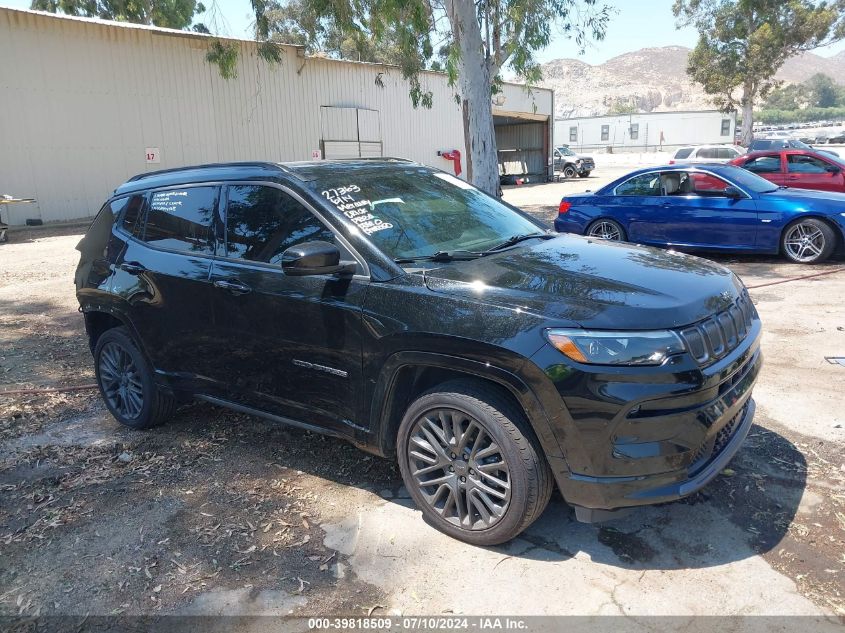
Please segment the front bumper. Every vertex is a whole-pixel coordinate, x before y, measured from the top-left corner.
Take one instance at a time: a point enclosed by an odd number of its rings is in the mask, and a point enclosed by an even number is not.
[[[755,319],[746,339],[729,354],[702,367],[689,357],[672,366],[642,370],[599,368],[592,370],[583,366],[565,371],[543,363],[544,358],[552,358],[557,350],[542,349],[534,358],[551,378],[565,408],[553,428],[564,455],[547,457],[564,498],[585,516],[585,510],[605,511],[676,500],[694,493],[713,479],[736,454],[752,426],[755,407],[751,393],[762,365],[760,346],[760,322]]]

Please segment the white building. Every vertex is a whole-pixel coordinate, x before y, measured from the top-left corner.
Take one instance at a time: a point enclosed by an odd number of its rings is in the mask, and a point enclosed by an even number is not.
[[[726,113],[716,110],[702,111],[658,112],[561,119],[555,121],[555,142],[556,146],[567,145],[578,151],[653,151],[661,148],[670,149],[685,145],[733,143],[736,126],[736,112]]]
[[[92,216],[115,187],[136,173],[193,164],[245,160],[287,161],[357,156],[397,156],[451,170],[454,164],[438,155],[438,151],[460,150],[463,176],[467,175],[462,113],[444,74],[429,72],[421,74],[422,88],[433,92],[433,108],[412,108],[408,84],[397,67],[307,56],[301,47],[284,45],[282,62],[271,66],[257,56],[255,42],[229,39],[239,48],[238,78],[226,80],[205,58],[212,36],[138,25],[0,8],[0,194],[36,199],[36,204],[9,205],[2,218],[19,225],[29,217],[47,222]],[[503,172],[548,174],[552,149],[553,92],[507,83],[492,104]]]

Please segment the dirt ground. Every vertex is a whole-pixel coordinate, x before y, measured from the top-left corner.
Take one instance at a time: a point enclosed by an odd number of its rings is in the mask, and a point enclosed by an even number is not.
[[[542,518],[521,537],[501,548],[474,548],[444,537],[424,523],[408,499],[395,465],[333,440],[203,404],[183,406],[172,423],[148,433],[121,429],[106,412],[95,391],[0,396],[0,615],[184,613],[235,614],[501,613],[506,614],[790,614],[837,619],[845,614],[845,367],[829,363],[824,356],[845,356],[845,261],[814,267],[793,266],[774,258],[719,258],[743,278],[763,319],[765,367],[755,394],[759,411],[750,438],[728,470],[703,491],[682,502],[637,511],[620,521],[603,525],[579,525],[558,495]],[[92,364],[73,290],[76,244],[84,228],[12,232],[10,243],[0,246],[0,391],[93,383]],[[561,190],[591,182],[509,190],[505,197],[550,218]],[[445,591],[444,577],[451,585],[479,590]],[[491,579],[508,591],[485,590]]]

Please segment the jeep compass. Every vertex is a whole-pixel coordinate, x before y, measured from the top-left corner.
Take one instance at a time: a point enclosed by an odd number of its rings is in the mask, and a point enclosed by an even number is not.
[[[102,208],[81,243],[76,285],[101,394],[110,412],[122,424],[143,430],[166,421],[180,402],[196,399],[348,440],[367,451],[397,458],[405,485],[426,519],[443,532],[470,543],[488,545],[511,540],[542,514],[555,484],[580,520],[601,520],[627,508],[678,499],[695,492],[716,476],[739,449],[753,420],[752,388],[760,369],[760,321],[742,282],[726,268],[692,256],[548,231],[542,223],[448,174],[407,160],[367,160],[209,165],[141,174],[120,186]]]

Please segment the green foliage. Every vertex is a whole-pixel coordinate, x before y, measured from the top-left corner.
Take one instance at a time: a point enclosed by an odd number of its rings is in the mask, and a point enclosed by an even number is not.
[[[836,84],[832,78],[822,73],[817,73],[801,84],[793,84],[773,89],[763,104],[763,109],[770,110],[795,111],[807,108],[831,108],[839,106],[845,107],[845,87]]]
[[[811,107],[798,110],[784,110],[765,108],[755,112],[755,119],[768,125],[777,124],[803,122],[827,121],[832,120],[841,121],[845,120],[845,106],[825,108]]]
[[[681,26],[694,25],[700,33],[698,44],[690,55],[687,71],[691,78],[702,85],[721,108],[750,106],[758,96],[765,97],[777,84],[773,76],[787,59],[803,51],[811,50],[845,37],[845,0],[833,0],[829,2],[816,2],[809,0],[675,0],[673,10]],[[742,89],[738,97],[735,89]]]
[[[210,63],[218,66],[220,74],[224,79],[231,79],[237,77],[238,48],[236,44],[232,42],[225,42],[215,39],[211,43],[206,54],[206,61]]]
[[[637,113],[638,109],[636,105],[623,99],[613,101],[608,110],[608,115],[617,115]]]
[[[176,29],[189,29],[195,16],[205,12],[205,7],[195,0],[32,0],[31,9],[71,15],[143,24]],[[203,24],[196,24],[194,30],[201,32],[208,32]]]
[[[414,105],[430,106],[432,95],[420,82],[419,73],[427,68],[447,72],[452,87],[457,85],[460,50],[455,44],[456,32],[451,26],[448,4],[451,0],[251,0],[256,13],[256,39],[303,45],[311,53],[323,53],[332,57],[396,65],[410,84],[410,96]],[[595,0],[488,0],[475,3],[484,40],[479,44],[484,48],[490,71],[491,84],[506,65],[520,78],[532,84],[540,79],[540,67],[533,53],[548,45],[555,31],[572,38],[583,48],[590,38],[601,40],[612,11]]]

